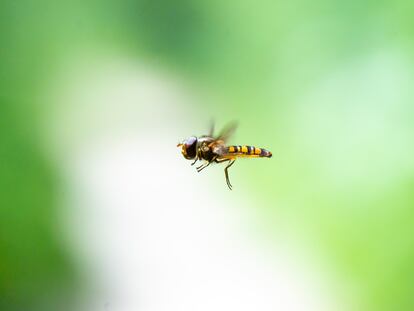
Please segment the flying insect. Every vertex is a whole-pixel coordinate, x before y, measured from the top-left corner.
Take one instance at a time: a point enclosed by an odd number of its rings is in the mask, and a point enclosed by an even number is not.
[[[201,171],[213,163],[222,163],[226,162],[227,164],[224,170],[227,185],[231,191],[232,187],[229,177],[228,170],[238,158],[271,158],[273,153],[263,148],[258,148],[253,146],[241,145],[227,145],[226,142],[234,132],[237,126],[234,122],[223,129],[218,136],[213,136],[214,128],[212,125],[209,135],[198,136],[191,136],[176,146],[181,148],[181,152],[185,159],[190,160],[194,160],[191,165],[193,165],[198,161],[204,161],[201,165],[196,168],[199,173]]]

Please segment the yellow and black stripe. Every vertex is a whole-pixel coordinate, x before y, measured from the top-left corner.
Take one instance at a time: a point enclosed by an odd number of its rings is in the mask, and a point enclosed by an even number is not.
[[[247,146],[243,145],[245,146],[229,146],[227,147],[227,151],[229,155],[239,156],[250,157],[268,157],[268,158],[272,157],[272,153],[269,151],[265,149],[252,146]]]

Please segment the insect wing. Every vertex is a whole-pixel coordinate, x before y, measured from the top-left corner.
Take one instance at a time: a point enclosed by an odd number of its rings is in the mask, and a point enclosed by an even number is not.
[[[223,129],[218,136],[217,139],[225,142],[232,136],[237,128],[237,122],[233,121],[223,128]]]
[[[215,124],[214,120],[211,120],[210,123],[210,128],[208,136],[212,137],[214,136]]]
[[[212,152],[219,156],[223,156],[223,155],[227,154],[227,149],[224,143],[224,141],[220,140],[215,140],[210,146]]]

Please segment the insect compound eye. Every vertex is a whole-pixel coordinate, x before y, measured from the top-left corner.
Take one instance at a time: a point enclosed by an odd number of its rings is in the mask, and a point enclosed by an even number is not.
[[[196,157],[196,152],[197,138],[193,136],[191,137],[190,137],[184,142],[183,147],[183,151],[185,147],[185,153],[183,152],[184,155],[187,159],[192,159]]]

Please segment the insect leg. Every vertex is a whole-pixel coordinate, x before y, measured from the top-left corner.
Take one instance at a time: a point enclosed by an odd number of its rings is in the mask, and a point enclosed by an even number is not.
[[[223,159],[217,159],[213,160],[217,163],[220,163],[228,161],[232,160],[231,159],[223,158],[225,159],[221,158]]]
[[[228,168],[229,168],[234,164],[235,160],[228,160],[230,161],[226,167],[225,168],[225,172],[226,182],[230,190],[232,190],[232,186],[229,179],[228,172]]]
[[[207,164],[205,163],[203,163],[203,164],[195,168],[198,170],[205,165]]]
[[[192,167],[198,160],[198,158],[196,158],[192,164],[191,162]]]
[[[211,164],[211,162],[206,162],[208,163],[205,163],[195,169],[197,169],[197,172],[199,172]]]

